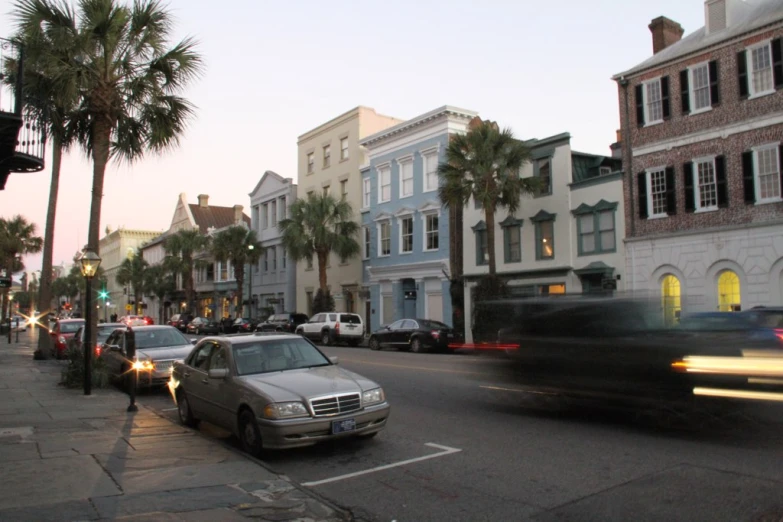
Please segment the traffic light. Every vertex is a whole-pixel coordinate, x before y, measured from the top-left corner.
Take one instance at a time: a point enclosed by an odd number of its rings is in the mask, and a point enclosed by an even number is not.
[[[109,295],[108,291],[106,289],[102,289],[99,293],[99,298],[105,301],[106,300],[108,299]]]

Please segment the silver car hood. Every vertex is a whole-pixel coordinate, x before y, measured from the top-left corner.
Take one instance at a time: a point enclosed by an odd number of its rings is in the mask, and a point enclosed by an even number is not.
[[[359,375],[334,365],[241,376],[236,379],[275,402],[298,401],[326,395],[365,391],[379,387],[376,383]]]
[[[184,360],[193,349],[193,344],[188,344],[186,345],[146,349],[141,349],[137,350],[137,355],[138,359],[149,359],[153,361],[170,360]]]

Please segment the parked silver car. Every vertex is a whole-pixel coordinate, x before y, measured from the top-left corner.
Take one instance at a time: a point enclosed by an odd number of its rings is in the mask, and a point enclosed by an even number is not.
[[[337,366],[337,361],[326,356],[313,344],[300,336],[289,334],[258,334],[252,335],[206,338],[199,342],[183,363],[175,363],[170,386],[176,399],[180,419],[183,424],[193,426],[202,419],[231,431],[238,436],[245,451],[258,456],[262,450],[307,446],[321,441],[348,436],[372,437],[385,427],[390,413],[390,407],[380,386],[371,380]]]

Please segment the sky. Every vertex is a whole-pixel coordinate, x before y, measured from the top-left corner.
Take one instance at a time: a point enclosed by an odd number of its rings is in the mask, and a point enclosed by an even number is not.
[[[704,0],[550,0],[539,2],[504,0],[339,1],[173,0],[167,4],[175,20],[174,39],[195,36],[205,63],[205,73],[183,93],[199,108],[178,148],[161,156],[149,155],[132,165],[112,163],[106,171],[101,227],[159,231],[168,230],[180,192],[193,204],[198,194],[208,194],[212,205],[249,207],[249,194],[267,169],[296,180],[297,137],[357,105],[370,106],[380,113],[405,120],[447,104],[479,112],[480,116],[511,128],[519,139],[541,138],[569,131],[573,150],[608,155],[619,125],[617,87],[610,77],[652,56],[652,38],[647,25],[661,14],[681,23],[687,35],[704,25]],[[73,149],[63,160],[55,230],[54,263],[69,263],[86,242],[93,166],[79,149]],[[0,217],[9,218],[19,213],[37,225],[43,236],[48,199],[50,150],[45,171],[31,174],[12,174],[0,196]],[[11,0],[0,0],[0,37],[14,34]],[[27,270],[40,270],[41,255],[26,256]]]

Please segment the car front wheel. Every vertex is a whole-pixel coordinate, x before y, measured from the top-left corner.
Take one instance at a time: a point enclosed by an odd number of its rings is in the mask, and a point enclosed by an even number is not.
[[[411,342],[410,350],[415,353],[420,353],[423,351],[421,342],[418,338],[414,338]]]
[[[198,424],[198,420],[194,417],[185,393],[182,389],[176,395],[178,415],[179,417],[180,423],[186,426],[195,428]]]
[[[260,457],[263,451],[263,447],[259,429],[253,412],[249,410],[244,410],[240,415],[239,421],[240,435],[241,443],[244,451],[255,457]]]

